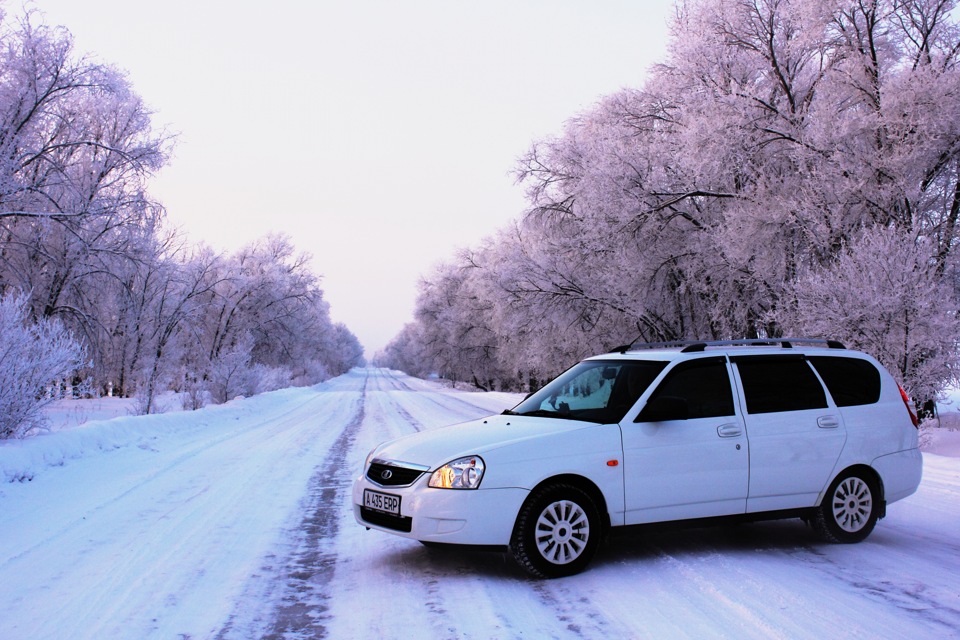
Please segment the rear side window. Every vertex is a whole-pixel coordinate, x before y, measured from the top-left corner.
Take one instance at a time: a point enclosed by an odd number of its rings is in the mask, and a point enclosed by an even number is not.
[[[810,366],[801,356],[793,357],[775,356],[771,357],[745,356],[733,358],[737,366],[743,386],[747,412],[753,414],[827,408],[827,402],[823,388]]]
[[[734,415],[734,408],[731,387],[725,359],[721,357],[695,360],[680,364],[670,371],[652,395],[651,400],[661,397],[676,397],[686,401],[688,408],[688,419],[716,417]]]
[[[872,363],[862,359],[843,357],[814,356],[808,358],[826,384],[827,388],[838,407],[867,405],[879,402],[881,386],[880,373]]]

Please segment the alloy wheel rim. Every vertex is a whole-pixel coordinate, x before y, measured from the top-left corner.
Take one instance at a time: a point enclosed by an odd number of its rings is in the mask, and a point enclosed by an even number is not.
[[[868,484],[860,478],[852,477],[843,480],[837,487],[832,498],[832,509],[834,520],[841,529],[849,533],[857,533],[867,525],[872,509],[872,494]]]
[[[589,520],[585,511],[576,503],[565,499],[550,504],[541,513],[536,523],[535,538],[537,547],[542,557],[553,564],[564,565],[574,561],[582,555],[586,548],[590,533]]]

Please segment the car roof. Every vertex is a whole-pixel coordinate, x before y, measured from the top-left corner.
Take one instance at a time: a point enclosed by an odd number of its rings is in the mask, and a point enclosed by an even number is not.
[[[831,340],[796,338],[781,339],[710,341],[688,341],[673,343],[646,343],[619,347],[606,354],[599,354],[586,360],[649,360],[672,361],[701,357],[705,354],[736,356],[759,355],[843,355],[855,357],[867,357],[860,352],[846,349],[841,343]]]

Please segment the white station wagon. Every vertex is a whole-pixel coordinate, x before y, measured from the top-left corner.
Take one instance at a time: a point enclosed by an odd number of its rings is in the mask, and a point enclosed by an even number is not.
[[[889,504],[915,493],[923,473],[915,415],[906,394],[876,359],[832,341],[801,339],[778,340],[682,343],[635,350],[630,346],[582,361],[504,414],[411,435],[380,445],[371,452],[353,488],[354,517],[364,526],[432,544],[499,546],[508,549],[520,566],[539,577],[558,577],[580,572],[593,556],[603,535],[612,527],[713,518],[767,519],[801,517],[828,541],[848,543],[865,539]]]

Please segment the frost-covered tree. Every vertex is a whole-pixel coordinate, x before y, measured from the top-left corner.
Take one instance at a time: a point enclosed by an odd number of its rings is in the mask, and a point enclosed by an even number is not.
[[[421,327],[420,323],[410,322],[378,353],[373,358],[373,365],[404,371],[415,376],[426,377],[431,373],[428,360],[422,353],[422,347],[423,341],[419,334]]]
[[[0,298],[0,439],[20,438],[45,427],[46,421],[42,409],[56,397],[49,390],[55,384],[71,379],[82,364],[83,352],[81,347],[56,319],[43,318],[34,323],[29,320],[27,310],[27,296],[8,292]]]
[[[309,268],[310,256],[296,252],[288,236],[274,235],[260,239],[232,255],[218,258],[203,268],[202,286],[197,282],[195,299],[191,301],[190,321],[185,325],[189,336],[182,346],[180,370],[184,372],[184,380],[196,379],[208,381],[223,377],[224,363],[246,362],[254,379],[244,386],[243,395],[291,384],[315,384],[332,375],[338,375],[363,362],[362,347],[346,327],[333,323],[318,279]],[[212,398],[221,401],[230,394],[212,390]],[[226,367],[232,371],[234,363]]]
[[[150,114],[123,74],[112,67],[96,63],[74,53],[72,38],[66,30],[40,24],[33,12],[12,20],[4,12],[0,13],[0,135],[0,219],[46,219],[62,223],[71,218],[76,221],[101,216],[114,217],[121,211],[133,216],[145,201],[142,181],[164,161],[166,140],[150,131]]]
[[[339,376],[353,368],[365,364],[363,348],[356,336],[343,323],[336,323],[315,337],[318,351],[323,352],[324,356],[305,363],[301,374],[304,384],[314,384],[330,376]],[[311,372],[311,367],[316,368],[316,372]],[[328,374],[320,377],[320,372]]]
[[[253,346],[253,338],[247,333],[241,337],[227,348],[221,350],[211,362],[207,374],[207,388],[213,401],[218,404],[226,402],[238,396],[254,395],[258,390],[259,373],[252,362],[251,353]]]
[[[937,273],[935,242],[908,237],[891,228],[865,230],[847,244],[832,264],[805,269],[789,288],[792,305],[779,308],[777,322],[790,334],[801,332],[816,335],[830,335],[851,347],[865,349],[880,360],[899,380],[905,381],[906,392],[921,405],[937,397],[944,381],[952,378],[960,352],[960,317],[953,287]]]
[[[109,375],[103,368],[113,350],[113,319],[124,314],[122,299],[130,272],[156,259],[154,236],[162,222],[163,210],[146,196],[146,180],[164,164],[169,140],[151,129],[150,114],[121,71],[76,55],[68,31],[41,24],[33,12],[14,20],[0,12],[0,290],[31,291],[30,306],[33,318],[58,318],[82,340],[95,364],[92,373],[98,377]]]
[[[13,18],[0,5],[0,294],[30,291],[25,301],[29,321],[40,327],[53,318],[74,335],[90,358],[83,371],[97,388],[139,398],[141,411],[154,412],[156,396],[171,388],[188,391],[197,407],[227,364],[246,354],[253,383],[244,385],[244,394],[285,384],[313,384],[362,362],[362,348],[347,328],[332,324],[318,277],[310,271],[307,256],[297,255],[288,238],[265,237],[231,256],[188,246],[182,237],[166,228],[164,208],[147,194],[148,179],[167,161],[172,140],[152,127],[151,114],[122,71],[76,53],[68,30],[45,25],[35,11]],[[228,388],[218,399],[234,393]]]
[[[470,262],[455,259],[451,271],[468,269],[451,290],[449,278],[428,278],[417,309],[417,330],[404,332],[423,343],[405,350],[438,365],[427,345],[442,344],[449,353],[472,346],[464,328],[476,322],[485,327],[491,370],[557,372],[565,362],[629,341],[777,336],[786,329],[807,335],[845,336],[855,321],[834,317],[826,325],[801,312],[814,273],[824,277],[855,258],[866,272],[923,266],[924,277],[937,284],[952,276],[960,202],[960,37],[953,0],[867,0],[689,0],[678,2],[667,59],[653,69],[642,88],[622,90],[573,118],[559,135],[536,142],[518,164],[517,176],[531,204],[516,222],[471,252]],[[886,359],[900,329],[914,341],[900,356],[917,364],[890,365],[913,392],[927,397],[947,381],[956,351],[947,347],[957,336],[925,329],[926,319],[910,313],[903,328],[893,325],[851,342]],[[910,292],[910,304],[919,309],[943,308],[948,325],[955,305],[953,288],[926,285]],[[871,265],[872,237],[897,237],[897,262]],[[872,297],[888,317],[900,314],[902,304],[891,298]]]
[[[144,353],[133,362],[141,365],[136,393],[140,401],[140,412],[148,414],[155,411],[155,401],[157,394],[178,385],[177,374],[183,371],[185,356],[191,350],[186,346],[194,340],[203,310],[220,281],[217,272],[222,259],[207,248],[201,248],[181,262],[176,261],[177,255],[165,256],[144,270],[138,284],[135,308],[142,309],[142,315],[137,315],[139,323],[135,330],[136,348]],[[196,378],[196,373],[182,376]]]
[[[469,382],[481,388],[488,388],[491,380],[502,378],[497,359],[497,335],[490,327],[490,302],[478,293],[475,278],[477,266],[466,253],[455,263],[439,265],[428,279],[422,283],[417,305],[417,316],[424,328],[421,338],[424,352],[430,363],[430,369],[452,380]]]

